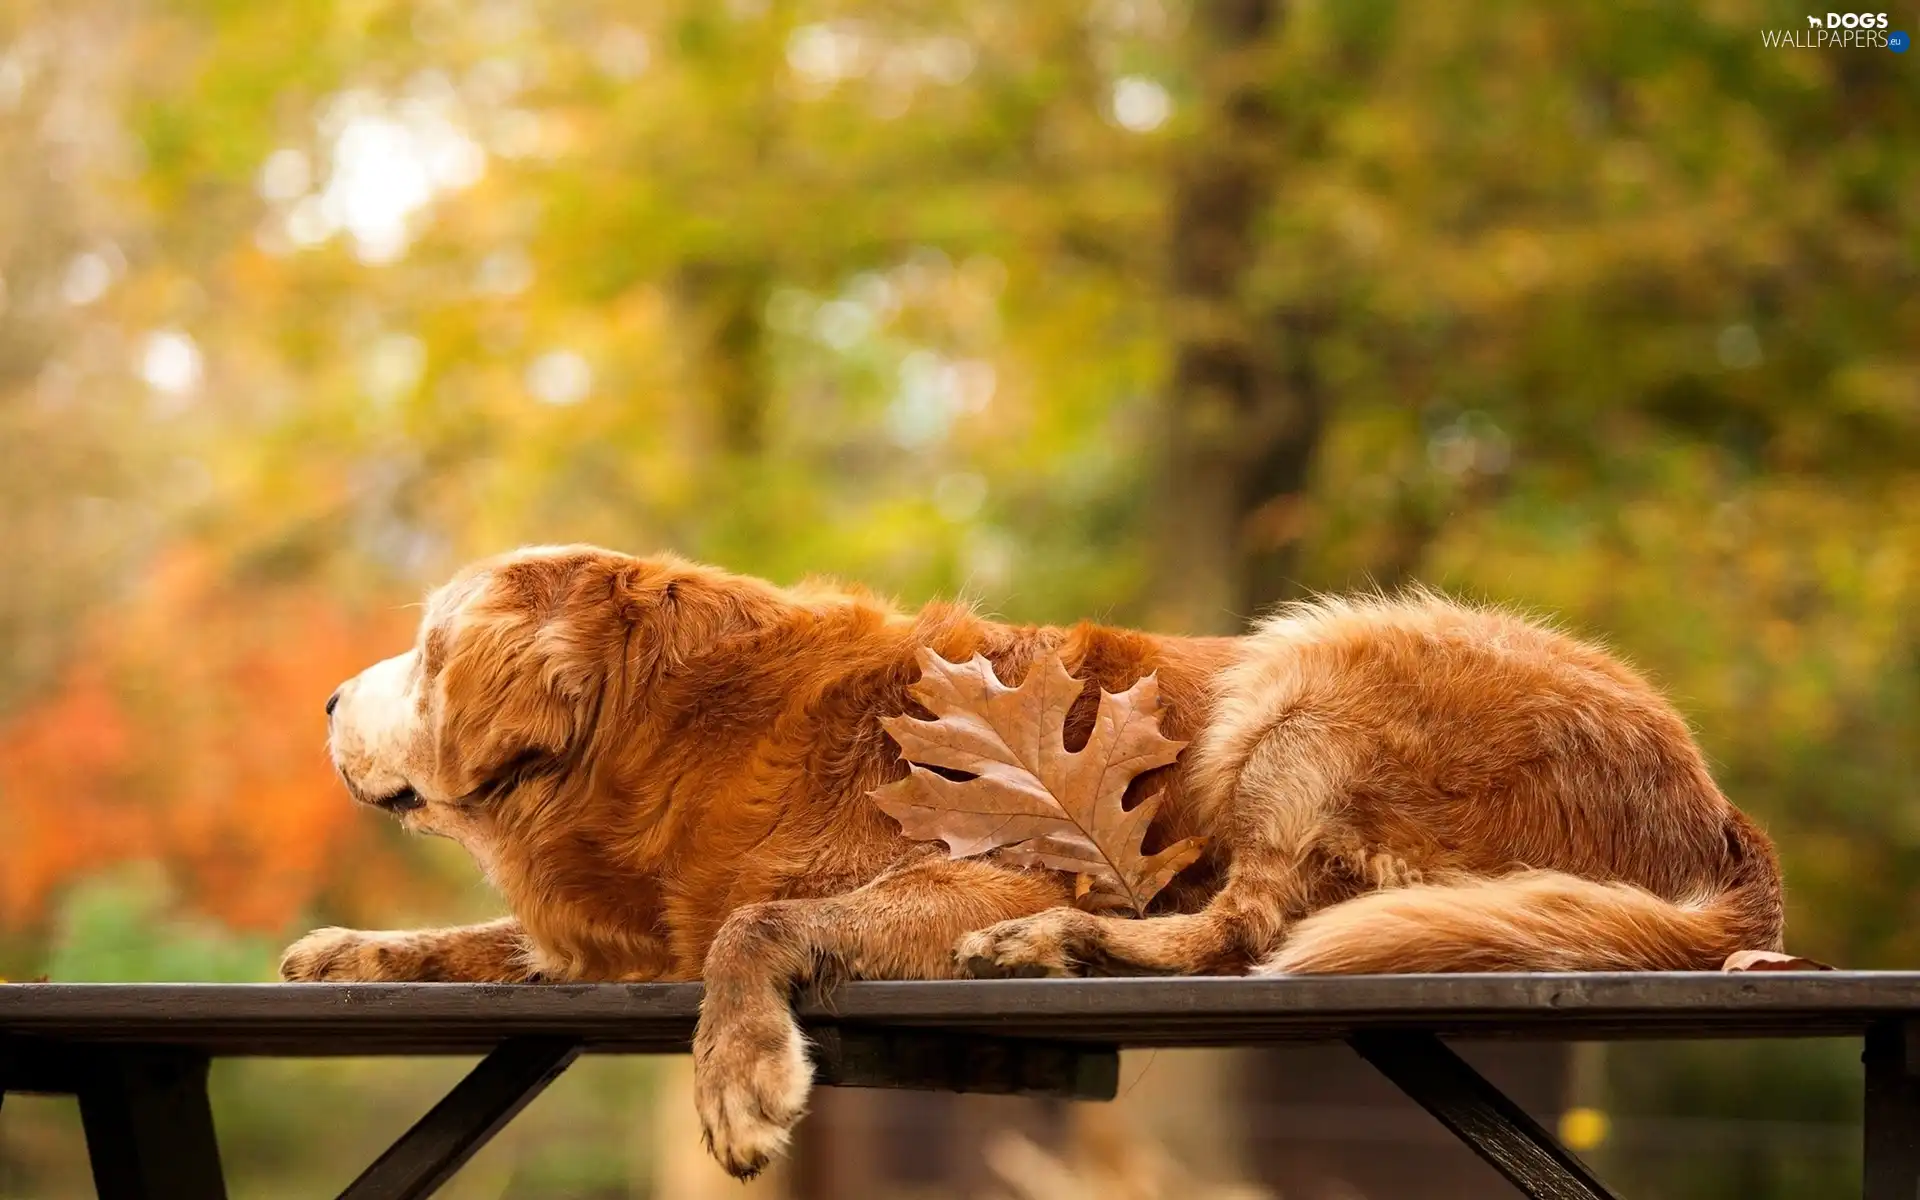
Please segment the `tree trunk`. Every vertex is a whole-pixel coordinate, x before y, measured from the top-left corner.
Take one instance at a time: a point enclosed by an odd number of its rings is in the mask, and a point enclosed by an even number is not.
[[[1293,591],[1288,572],[1301,526],[1303,493],[1324,419],[1324,401],[1301,344],[1319,323],[1309,315],[1262,313],[1246,294],[1247,275],[1256,256],[1258,220],[1273,193],[1282,157],[1282,123],[1265,92],[1269,51],[1281,27],[1281,0],[1206,0],[1193,14],[1193,75],[1203,87],[1198,128],[1176,176],[1170,235],[1169,287],[1176,360],[1165,411],[1155,590],[1149,607],[1156,627],[1195,633],[1235,632],[1259,609]]]

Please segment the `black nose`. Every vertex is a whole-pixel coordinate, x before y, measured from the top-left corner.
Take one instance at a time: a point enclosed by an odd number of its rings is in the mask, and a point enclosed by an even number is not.
[[[332,716],[340,700],[340,693],[336,690],[328,699],[325,706],[325,712],[328,717]]]

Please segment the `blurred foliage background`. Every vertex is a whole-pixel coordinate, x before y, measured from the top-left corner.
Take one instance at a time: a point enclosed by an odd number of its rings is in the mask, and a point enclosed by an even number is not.
[[[653,0],[640,6],[591,0],[5,0],[0,35],[0,973],[68,979],[264,979],[283,940],[317,921],[386,926],[492,910],[468,864],[352,811],[328,774],[320,703],[339,680],[403,644],[419,594],[465,558],[536,540],[671,549],[779,580],[835,572],[914,600],[960,591],[1013,620],[1101,619],[1221,632],[1287,595],[1411,580],[1531,607],[1609,643],[1661,680],[1695,723],[1729,795],[1768,824],[1787,861],[1792,949],[1858,968],[1920,964],[1920,285],[1920,63],[1883,51],[1766,48],[1762,31],[1801,25],[1801,8],[1759,0],[1434,4],[1373,0]],[[1824,1197],[1852,1186],[1858,1071],[1849,1046],[1610,1050],[1573,1098],[1616,1115],[1596,1159],[1643,1197]],[[325,1195],[430,1100],[458,1065],[257,1064],[223,1069],[219,1113],[239,1195]],[[665,1196],[646,1122],[666,1107],[658,1064],[594,1063],[576,1071],[465,1175],[455,1195]],[[0,1113],[0,1194],[85,1194],[77,1121],[60,1102],[11,1099]]]

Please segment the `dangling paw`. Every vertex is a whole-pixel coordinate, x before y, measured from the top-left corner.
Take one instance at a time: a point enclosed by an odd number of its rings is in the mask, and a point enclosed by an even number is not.
[[[703,1012],[694,1047],[694,1093],[706,1147],[729,1173],[743,1180],[752,1178],[787,1147],[793,1127],[803,1115],[813,1076],[801,1030],[783,1004],[764,1014],[735,1014],[721,1019]]]

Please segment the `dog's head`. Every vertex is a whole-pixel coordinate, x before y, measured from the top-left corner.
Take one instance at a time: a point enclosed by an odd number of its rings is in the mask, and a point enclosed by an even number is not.
[[[661,672],[672,670],[769,616],[778,595],[773,589],[675,559],[642,559],[589,547],[544,547],[516,552],[470,566],[429,597],[414,648],[374,665],[341,686],[327,702],[332,758],[354,798],[401,815],[406,825],[440,833],[529,780],[572,774],[595,751],[610,720],[625,732],[641,723],[634,707]]]

